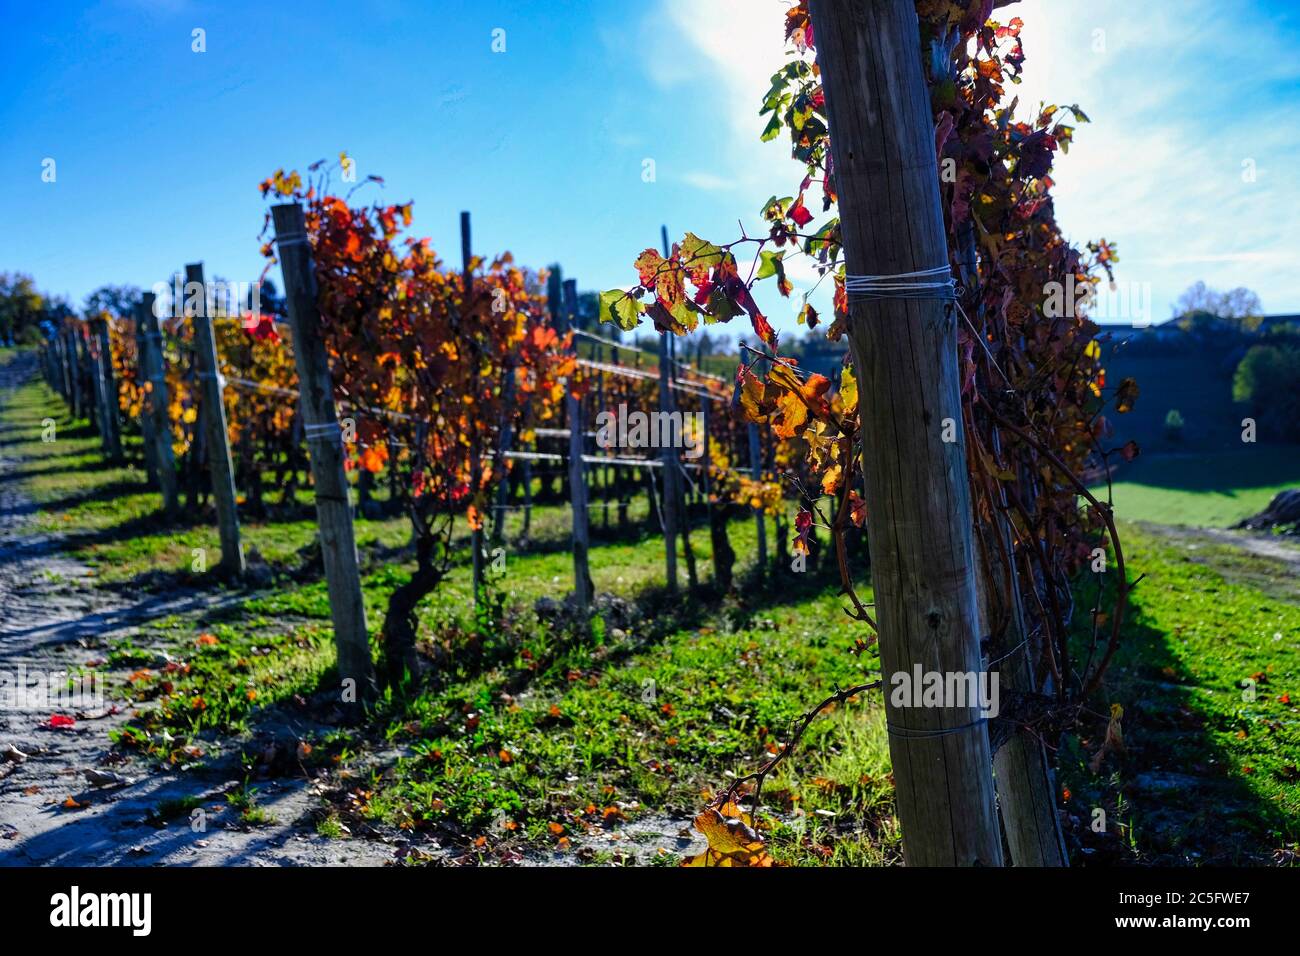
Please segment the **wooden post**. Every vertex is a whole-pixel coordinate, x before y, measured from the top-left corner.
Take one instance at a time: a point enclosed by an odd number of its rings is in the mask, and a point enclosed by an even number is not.
[[[677,558],[676,550],[680,523],[679,509],[681,501],[679,477],[676,466],[676,454],[674,449],[666,447],[660,449],[662,480],[662,493],[659,504],[665,544],[667,585],[670,592],[676,592],[678,585]],[[664,416],[673,410],[671,387],[671,333],[662,331],[659,335],[659,412]],[[666,226],[661,226],[661,240],[666,257],[670,251]],[[653,483],[652,473],[649,480]]]
[[[102,400],[100,405],[101,427],[105,451],[113,462],[120,462],[122,458],[121,438],[118,423],[118,396],[112,364],[111,343],[108,322],[104,317],[91,320],[90,325],[97,359],[94,371],[98,390]]]
[[[320,542],[330,600],[340,679],[343,683],[346,703],[360,704],[377,694],[361,586],[348,486],[344,469],[342,437],[333,398],[331,376],[316,302],[317,290],[302,207],[296,202],[271,207],[300,388],[300,413],[306,432],[314,484]],[[349,700],[348,690],[356,691]]]
[[[90,383],[91,405],[89,410],[95,429],[100,434],[101,450],[107,458],[111,453],[106,417],[106,396],[104,392],[98,350],[98,338],[91,322],[87,320],[84,338],[87,377]]]
[[[91,351],[87,325],[83,322],[78,326],[76,333],[78,364],[83,390],[83,413],[94,431],[98,434],[101,427],[100,420],[99,397],[93,372],[95,368]]]
[[[868,514],[874,527],[869,540],[896,797],[906,865],[1002,866],[1002,847],[996,812],[987,727],[977,702],[941,707],[894,706],[894,677],[922,672],[978,675],[981,670],[971,512],[957,362],[955,314],[951,304],[935,299],[882,298],[850,301],[849,336],[859,385]],[[923,76],[917,15],[912,0],[811,0],[810,9],[825,94],[848,275],[893,275],[944,266],[949,262],[939,190],[930,100]]]
[[[1034,728],[1022,726],[994,753],[993,762],[996,792],[1011,862],[1017,867],[1065,867],[1069,865],[1057,808],[1057,792],[1046,747]],[[980,633],[989,637],[990,656],[1000,658],[1000,690],[1013,693],[1033,693],[1039,691],[1031,665],[1032,647],[1027,628],[1020,573],[1015,561],[1015,534],[1006,515],[995,510],[976,537],[980,567],[989,571],[976,577],[981,618]],[[973,223],[968,221],[957,238],[962,284],[971,300],[979,301],[980,281]],[[996,424],[990,428],[991,450],[996,460],[1001,458],[1001,438]],[[998,482],[1000,505],[1004,512],[1008,505],[1005,486]],[[1004,601],[1001,593],[1003,581],[1011,582],[1010,592]],[[982,547],[987,535],[997,544],[991,550]]]
[[[142,398],[142,410],[140,420],[140,426],[143,439],[143,453],[146,467],[147,485],[154,488],[159,487],[158,469],[156,459],[156,446],[154,438],[153,420],[150,413],[148,395]],[[143,391],[147,378],[145,356],[148,349],[146,334],[146,325],[141,312],[146,308],[143,298],[141,303],[137,303],[135,310],[135,317],[137,381],[138,387]]]
[[[660,451],[662,479],[662,494],[660,500],[660,508],[665,544],[667,586],[670,592],[676,592],[678,585],[676,544],[679,526],[678,508],[679,500],[675,450],[664,446]],[[669,360],[669,337],[671,333],[660,333],[659,346],[659,412],[664,415],[671,411]]]
[[[69,328],[65,331],[67,346],[67,356],[71,385],[72,409],[74,419],[80,419],[84,414],[83,382],[78,343],[78,331],[73,328]]]
[[[107,407],[108,415],[107,426],[110,432],[110,451],[113,462],[120,463],[124,459],[121,435],[119,395],[113,363],[110,318],[100,321],[97,330],[101,360],[101,370],[104,391],[108,400]]]
[[[505,467],[505,453],[512,449],[514,435],[513,422],[513,404],[515,396],[515,371],[512,363],[508,363],[503,384],[503,400],[506,407],[506,416],[499,432],[499,447],[500,459]],[[508,473],[499,476],[492,523],[491,540],[499,545],[503,541],[506,514],[509,504],[510,481]]]
[[[533,480],[531,460],[525,459],[523,463],[524,513],[521,535],[525,541],[529,538],[531,531],[532,503],[532,486]]]
[[[55,338],[57,350],[59,380],[60,384],[60,392],[67,404],[71,406],[72,396],[71,371],[67,351],[67,339],[66,330],[59,330]]]
[[[1031,727],[1020,727],[993,755],[995,784],[1011,861],[1016,867],[1067,867],[1069,863],[1057,811],[1057,798],[1050,762],[1043,741]],[[995,512],[989,532],[999,546],[988,550],[979,547],[980,567],[988,566],[992,582],[1011,581],[1010,606],[1001,608],[1007,624],[1001,641],[992,643],[1001,656],[999,689],[1005,693],[1034,693],[1037,689],[1030,664],[1032,643],[1028,639],[1018,568],[1005,564],[1003,554],[1014,554],[1013,535],[1009,520]],[[995,605],[1003,603],[982,576],[977,580],[982,634],[992,634]],[[983,542],[976,538],[977,547]]]
[[[757,559],[760,575],[766,575],[768,568],[768,559],[765,514],[760,506],[754,510],[757,544]],[[759,481],[762,477],[762,469],[761,450],[758,430],[756,425],[752,423],[747,427],[748,447],[752,480]]]
[[[469,211],[461,211],[460,216],[464,297],[467,304],[473,293],[471,219]],[[483,538],[482,527],[471,529],[472,573],[472,586],[474,603],[477,604],[480,598],[483,582]],[[471,493],[477,496],[481,487],[482,473],[482,448],[476,440],[471,450]],[[473,434],[478,434],[477,428]]]
[[[222,557],[217,569],[218,573],[241,579],[245,571],[245,563],[240,538],[233,464],[229,445],[227,424],[223,398],[223,387],[213,325],[205,294],[202,300],[201,314],[191,317],[194,327],[194,347],[202,396],[201,411],[214,504],[216,508]],[[186,284],[197,283],[206,290],[202,263],[186,265]]]
[[[684,476],[678,449],[668,449],[668,455],[664,459],[664,497],[666,502],[671,496],[676,528],[682,539],[683,553],[687,568],[688,585],[693,591],[698,585],[696,564],[690,536],[690,521]],[[673,387],[677,380],[676,359],[676,337],[673,333],[661,333],[661,343],[665,343],[664,363],[667,369],[666,386],[661,374],[660,411],[674,415],[678,410]],[[661,225],[661,241],[664,257],[670,256],[670,245],[666,225]]]
[[[589,528],[587,472],[584,462],[584,426],[581,403],[571,384],[566,397],[566,417],[568,421],[569,437],[568,461],[572,524],[575,594],[579,607],[585,612],[590,606],[594,589],[589,569]],[[576,279],[566,279],[563,284],[565,327],[571,330],[576,324]]]
[[[728,507],[714,501],[712,493],[711,464],[712,459],[710,422],[712,399],[701,397],[703,436],[703,453],[699,459],[701,474],[701,484],[710,534],[715,587],[724,592],[731,591],[733,584],[733,569],[735,561],[735,553],[730,543],[727,528]]]
[[[160,321],[155,312],[156,296],[152,293],[145,293],[138,314],[142,329],[142,368],[144,380],[149,388],[145,403],[145,414],[148,419],[153,448],[153,460],[165,510],[169,516],[175,516],[179,509],[177,479],[172,446],[172,437],[168,414],[168,395],[165,377],[165,359]]]

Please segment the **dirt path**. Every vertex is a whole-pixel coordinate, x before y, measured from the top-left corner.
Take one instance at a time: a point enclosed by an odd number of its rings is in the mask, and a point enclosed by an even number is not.
[[[393,859],[393,847],[381,841],[329,839],[318,835],[302,818],[320,804],[316,783],[300,778],[259,782],[258,804],[277,822],[255,828],[242,828],[224,793],[241,782],[237,767],[228,765],[181,773],[159,771],[143,761],[110,753],[108,731],[125,724],[128,714],[87,687],[76,699],[52,700],[43,690],[51,677],[62,686],[89,661],[105,659],[109,640],[138,633],[139,625],[162,616],[211,610],[243,597],[190,592],[119,597],[93,587],[88,570],[62,553],[60,538],[33,530],[34,505],[18,485],[16,471],[20,462],[10,453],[19,425],[0,420],[0,865],[378,865]],[[35,356],[27,353],[0,370],[0,411],[7,406],[13,391],[36,372]],[[185,798],[200,799],[201,818],[180,811],[168,822],[158,812]],[[108,786],[95,786],[86,771],[117,777]],[[74,719],[72,726],[51,727],[54,713]],[[127,674],[99,667],[112,686]]]
[[[1156,525],[1143,522],[1143,527],[1186,550],[1191,560],[1214,568],[1230,580],[1249,585],[1275,597],[1292,602],[1300,602],[1300,542],[1259,531]]]

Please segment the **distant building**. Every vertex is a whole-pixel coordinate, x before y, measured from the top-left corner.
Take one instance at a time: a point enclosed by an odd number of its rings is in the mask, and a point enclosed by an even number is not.
[[[1102,337],[1109,336],[1111,344],[1138,342],[1154,343],[1174,341],[1190,333],[1203,334],[1207,333],[1252,334],[1235,321],[1227,320],[1205,313],[1200,313],[1192,316],[1181,316],[1150,325],[1135,325],[1124,323],[1099,323]],[[1295,325],[1300,330],[1300,314],[1280,314],[1261,317],[1252,333],[1262,335],[1273,330]]]
[[[1099,323],[1101,331],[1100,338],[1108,337],[1113,345],[1134,340],[1153,341],[1164,341],[1176,338],[1184,332],[1171,320],[1167,323],[1136,325],[1125,323]]]

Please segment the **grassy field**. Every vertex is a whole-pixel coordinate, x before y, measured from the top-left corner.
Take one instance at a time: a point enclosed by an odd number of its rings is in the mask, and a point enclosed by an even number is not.
[[[557,604],[572,580],[563,509],[538,516],[528,548],[511,548],[489,612],[470,609],[468,570],[463,561],[421,612],[422,649],[436,675],[403,697],[386,696],[365,732],[339,724],[309,740],[298,762],[274,771],[323,773],[331,785],[316,828],[341,838],[376,825],[451,849],[465,862],[512,862],[524,855],[581,854],[583,863],[676,862],[660,848],[586,852],[584,838],[653,822],[683,827],[710,794],[786,741],[791,720],[835,690],[874,675],[878,660],[850,653],[860,629],[843,614],[836,584],[820,571],[759,581],[745,566],[739,595],[671,598],[663,592],[662,540],[647,533],[626,541],[596,538],[590,562],[602,602],[590,628],[577,626]],[[1208,862],[1292,860],[1300,837],[1299,721],[1289,699],[1300,692],[1300,601],[1259,585],[1283,576],[1281,565],[1198,547],[1164,529],[1129,524],[1124,527],[1134,573],[1144,573],[1122,651],[1093,716],[1063,745],[1061,783],[1075,862]],[[119,690],[140,712],[117,746],[167,765],[207,759],[244,746],[250,728],[302,713],[331,725],[332,650],[325,588],[309,559],[312,523],[245,523],[245,541],[264,556],[274,585],[244,593],[222,610],[150,622],[140,635],[113,645],[109,664],[127,671]],[[190,569],[192,548],[218,546],[204,513],[167,525],[137,470],[105,468],[89,430],[68,422],[44,384],[31,384],[3,412],[27,492],[38,504],[37,525],[66,534],[67,547],[94,567],[100,583],[128,596],[150,588],[220,588]],[[804,751],[764,791],[764,820],[776,859],[793,864],[888,864],[900,859],[888,754],[879,697],[855,700],[813,724]],[[377,631],[388,593],[411,574],[402,523],[358,521],[370,626]],[[1110,703],[1122,703],[1127,751],[1091,768]],[[732,540],[741,557],[754,554],[752,522],[733,523]],[[1093,807],[1106,808],[1111,824],[1103,835],[1087,829]],[[57,443],[40,441],[40,421],[48,415],[61,423]],[[707,533],[693,535],[700,568],[709,567]],[[1259,693],[1246,702],[1238,683],[1249,677]],[[1080,583],[1079,607],[1094,598],[1087,580]],[[169,667],[157,667],[157,644],[167,647]]]
[[[1225,528],[1261,511],[1280,490],[1300,486],[1300,446],[1251,444],[1225,451],[1176,454],[1145,454],[1121,469],[1113,486],[1115,512],[1128,520],[1172,525]],[[1101,495],[1105,487],[1091,489]]]
[[[1127,524],[1121,528],[1131,569],[1146,576],[1134,591],[1123,644],[1107,675],[1095,729],[1102,730],[1102,705],[1120,703],[1126,751],[1122,758],[1108,757],[1098,768],[1089,765],[1101,742],[1100,734],[1068,742],[1062,761],[1062,781],[1081,815],[1101,806],[1120,830],[1098,841],[1085,831],[1081,842],[1103,858],[1168,864],[1249,863],[1274,858],[1294,865],[1300,839],[1300,593],[1293,568],[1189,532]],[[1095,591],[1081,587],[1079,595],[1095,601]]]

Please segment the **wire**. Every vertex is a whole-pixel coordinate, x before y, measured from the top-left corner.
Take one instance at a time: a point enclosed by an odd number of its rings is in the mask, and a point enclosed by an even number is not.
[[[956,280],[951,273],[951,267],[946,264],[940,267],[888,275],[846,275],[844,285],[847,295],[852,298],[867,299],[931,299],[952,300],[956,298]]]

